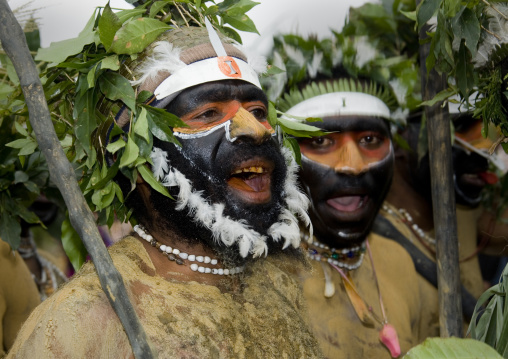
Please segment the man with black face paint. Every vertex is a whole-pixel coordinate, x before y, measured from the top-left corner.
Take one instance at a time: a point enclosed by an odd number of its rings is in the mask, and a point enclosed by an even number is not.
[[[318,93],[305,89],[285,97],[289,115],[307,118],[322,118],[323,122],[312,123],[329,133],[325,136],[299,140],[302,157],[301,182],[311,200],[310,215],[314,230],[314,236],[302,231],[313,267],[312,275],[301,274],[311,324],[326,358],[384,358],[397,357],[418,343],[417,327],[420,304],[415,269],[409,256],[398,244],[370,232],[375,217],[390,186],[393,169],[393,151],[389,126],[390,111],[385,101],[378,97],[381,92],[374,85],[345,79],[320,83]],[[305,93],[312,93],[313,97],[306,97]]]
[[[305,212],[308,201],[296,184],[296,165],[289,151],[280,147],[267,120],[267,99],[259,85],[257,75],[241,50],[225,37],[221,38],[208,26],[208,32],[203,28],[175,29],[164,34],[143,53],[131,68],[137,91],[146,90],[154,94],[150,104],[180,117],[184,124],[172,130],[181,145],[155,140],[151,158],[153,175],[174,195],[175,201],[162,196],[139,177],[137,185],[127,201],[139,223],[134,228],[136,234],[125,238],[110,248],[110,253],[117,268],[123,276],[129,294],[152,345],[160,358],[278,358],[282,357],[321,358],[317,343],[306,323],[301,288],[288,272],[301,265],[300,234],[297,217],[310,223]],[[132,351],[119,321],[103,293],[92,264],[87,263],[73,280],[49,299],[35,312],[22,330],[11,353],[12,357],[118,358],[131,357]],[[125,110],[115,118],[120,127],[127,125],[131,119]]]
[[[435,243],[429,160],[428,152],[419,159],[418,146],[421,130],[421,120],[417,115],[409,120],[402,135],[411,149],[395,148],[395,167],[393,184],[381,211],[380,223],[385,217],[393,226],[389,233],[380,229],[378,232],[396,239],[411,251],[419,273],[420,292],[427,307],[422,311],[420,332],[423,337],[439,336],[439,312],[435,258]],[[481,193],[486,184],[497,182],[497,177],[489,171],[489,157],[486,150],[493,144],[488,138],[483,138],[481,134],[482,121],[473,118],[471,114],[451,110],[451,114],[454,118],[455,141],[452,147],[452,157],[457,215],[459,248],[459,262],[462,287],[462,309],[466,326],[471,316],[477,299],[484,290],[478,259],[478,252],[484,249],[488,242],[478,243],[477,221],[482,209],[478,208],[481,198]],[[377,223],[375,230],[378,231]]]

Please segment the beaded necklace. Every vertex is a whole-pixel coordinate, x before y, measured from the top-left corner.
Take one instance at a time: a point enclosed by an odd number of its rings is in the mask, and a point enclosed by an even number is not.
[[[310,259],[318,261],[330,263],[342,268],[349,270],[357,269],[362,264],[364,255],[366,250],[365,242],[360,245],[351,248],[341,249],[330,248],[324,244],[315,241],[310,245],[324,250],[319,252],[317,248],[308,248],[307,252]],[[348,263],[347,260],[353,260],[357,258],[357,261],[353,263]]]
[[[428,244],[433,246],[436,244],[436,240],[423,231],[413,220],[412,216],[410,215],[408,211],[403,208],[397,210],[399,215],[401,216],[401,219],[407,226],[419,239],[424,241]],[[382,209],[391,215],[395,216],[394,210],[393,210],[384,203]]]
[[[168,260],[173,261],[179,265],[185,265],[186,261],[193,262],[199,262],[190,264],[190,269],[195,272],[219,275],[232,275],[240,273],[244,270],[244,266],[240,266],[233,268],[226,269],[222,268],[212,268],[203,266],[197,263],[210,264],[212,267],[218,265],[218,260],[214,258],[210,258],[209,256],[203,256],[190,254],[183,252],[176,248],[172,248],[171,246],[161,244],[150,235],[142,225],[135,225],[133,229],[138,235],[149,243],[154,247],[158,249],[160,253],[168,258]]]

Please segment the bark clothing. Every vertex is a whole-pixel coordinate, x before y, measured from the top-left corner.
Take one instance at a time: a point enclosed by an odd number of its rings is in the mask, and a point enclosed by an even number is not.
[[[422,309],[420,327],[420,334],[422,338],[439,336],[439,314],[438,289],[418,273],[418,281],[422,298],[425,305]],[[475,252],[477,245],[477,228],[478,210],[457,206],[457,216],[459,248],[459,260],[467,257]],[[477,299],[483,292],[483,283],[477,255],[465,261],[459,262],[461,281],[465,288]],[[392,215],[381,209],[380,214],[392,223],[397,229],[402,234],[423,253],[430,259],[435,261],[435,255],[423,244],[403,221],[402,216],[396,215]],[[396,208],[385,201],[384,205],[388,206],[394,213],[398,213]],[[464,327],[466,331],[468,323],[464,322]],[[435,250],[435,245],[430,245],[431,249]]]
[[[305,324],[304,313],[304,302],[299,284],[281,268],[285,260],[279,258],[256,261],[248,266],[243,274],[242,289],[230,292],[221,292],[217,287],[193,282],[168,281],[159,276],[148,254],[140,241],[133,237],[127,237],[109,248],[113,261],[123,278],[130,298],[150,341],[159,358],[320,358],[318,344]],[[87,262],[76,276],[48,299],[32,314],[23,327],[8,358],[133,358],[133,354],[125,332],[102,290],[93,265]]]
[[[309,276],[304,273],[300,275],[303,281],[304,294],[308,306],[310,322],[325,357],[331,359],[351,359],[366,358],[387,359],[391,358],[389,351],[379,340],[380,323],[376,322],[374,327],[368,327],[362,323],[354,310],[346,292],[340,275],[334,268],[330,271],[335,288],[335,294],[330,299],[324,296],[325,285],[324,268],[332,268],[323,262],[312,261],[313,271]],[[371,232],[368,237],[386,313],[389,323],[396,328],[403,356],[409,349],[419,343],[418,331],[421,306],[416,272],[411,258],[399,244]],[[362,265],[358,269],[351,271],[352,280],[359,294],[368,305],[372,307],[375,315],[382,318],[378,291],[372,269],[370,258],[366,252]]]
[[[0,358],[6,353],[13,344],[17,334],[23,322],[27,319],[31,312],[40,302],[40,297],[35,283],[28,268],[18,252],[13,252],[8,244],[0,239],[0,316],[1,320],[0,329],[0,338],[1,342],[0,351]]]

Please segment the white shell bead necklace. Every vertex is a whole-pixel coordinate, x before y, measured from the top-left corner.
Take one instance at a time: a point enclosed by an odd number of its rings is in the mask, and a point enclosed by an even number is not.
[[[171,261],[175,262],[179,265],[184,265],[186,260],[192,262],[199,262],[190,264],[190,269],[196,272],[208,274],[225,275],[231,275],[239,273],[244,270],[244,266],[226,269],[222,268],[212,268],[203,266],[197,263],[211,264],[209,265],[214,266],[218,265],[218,260],[207,256],[195,255],[182,252],[178,249],[167,245],[161,244],[150,235],[142,225],[135,225],[133,229],[139,236],[155,247],[165,256]]]

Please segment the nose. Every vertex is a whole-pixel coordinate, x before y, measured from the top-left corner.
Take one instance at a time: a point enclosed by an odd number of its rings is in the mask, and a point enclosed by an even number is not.
[[[230,130],[230,137],[233,142],[236,139],[243,139],[247,138],[251,140],[256,144],[260,144],[270,138],[271,134],[269,130],[258,121],[252,114],[242,107],[241,106],[231,121]]]
[[[337,160],[334,167],[335,172],[347,174],[352,175],[359,175],[367,169],[368,165],[360,152],[360,150],[354,140],[348,139],[343,142],[343,144],[339,147],[337,155]]]

